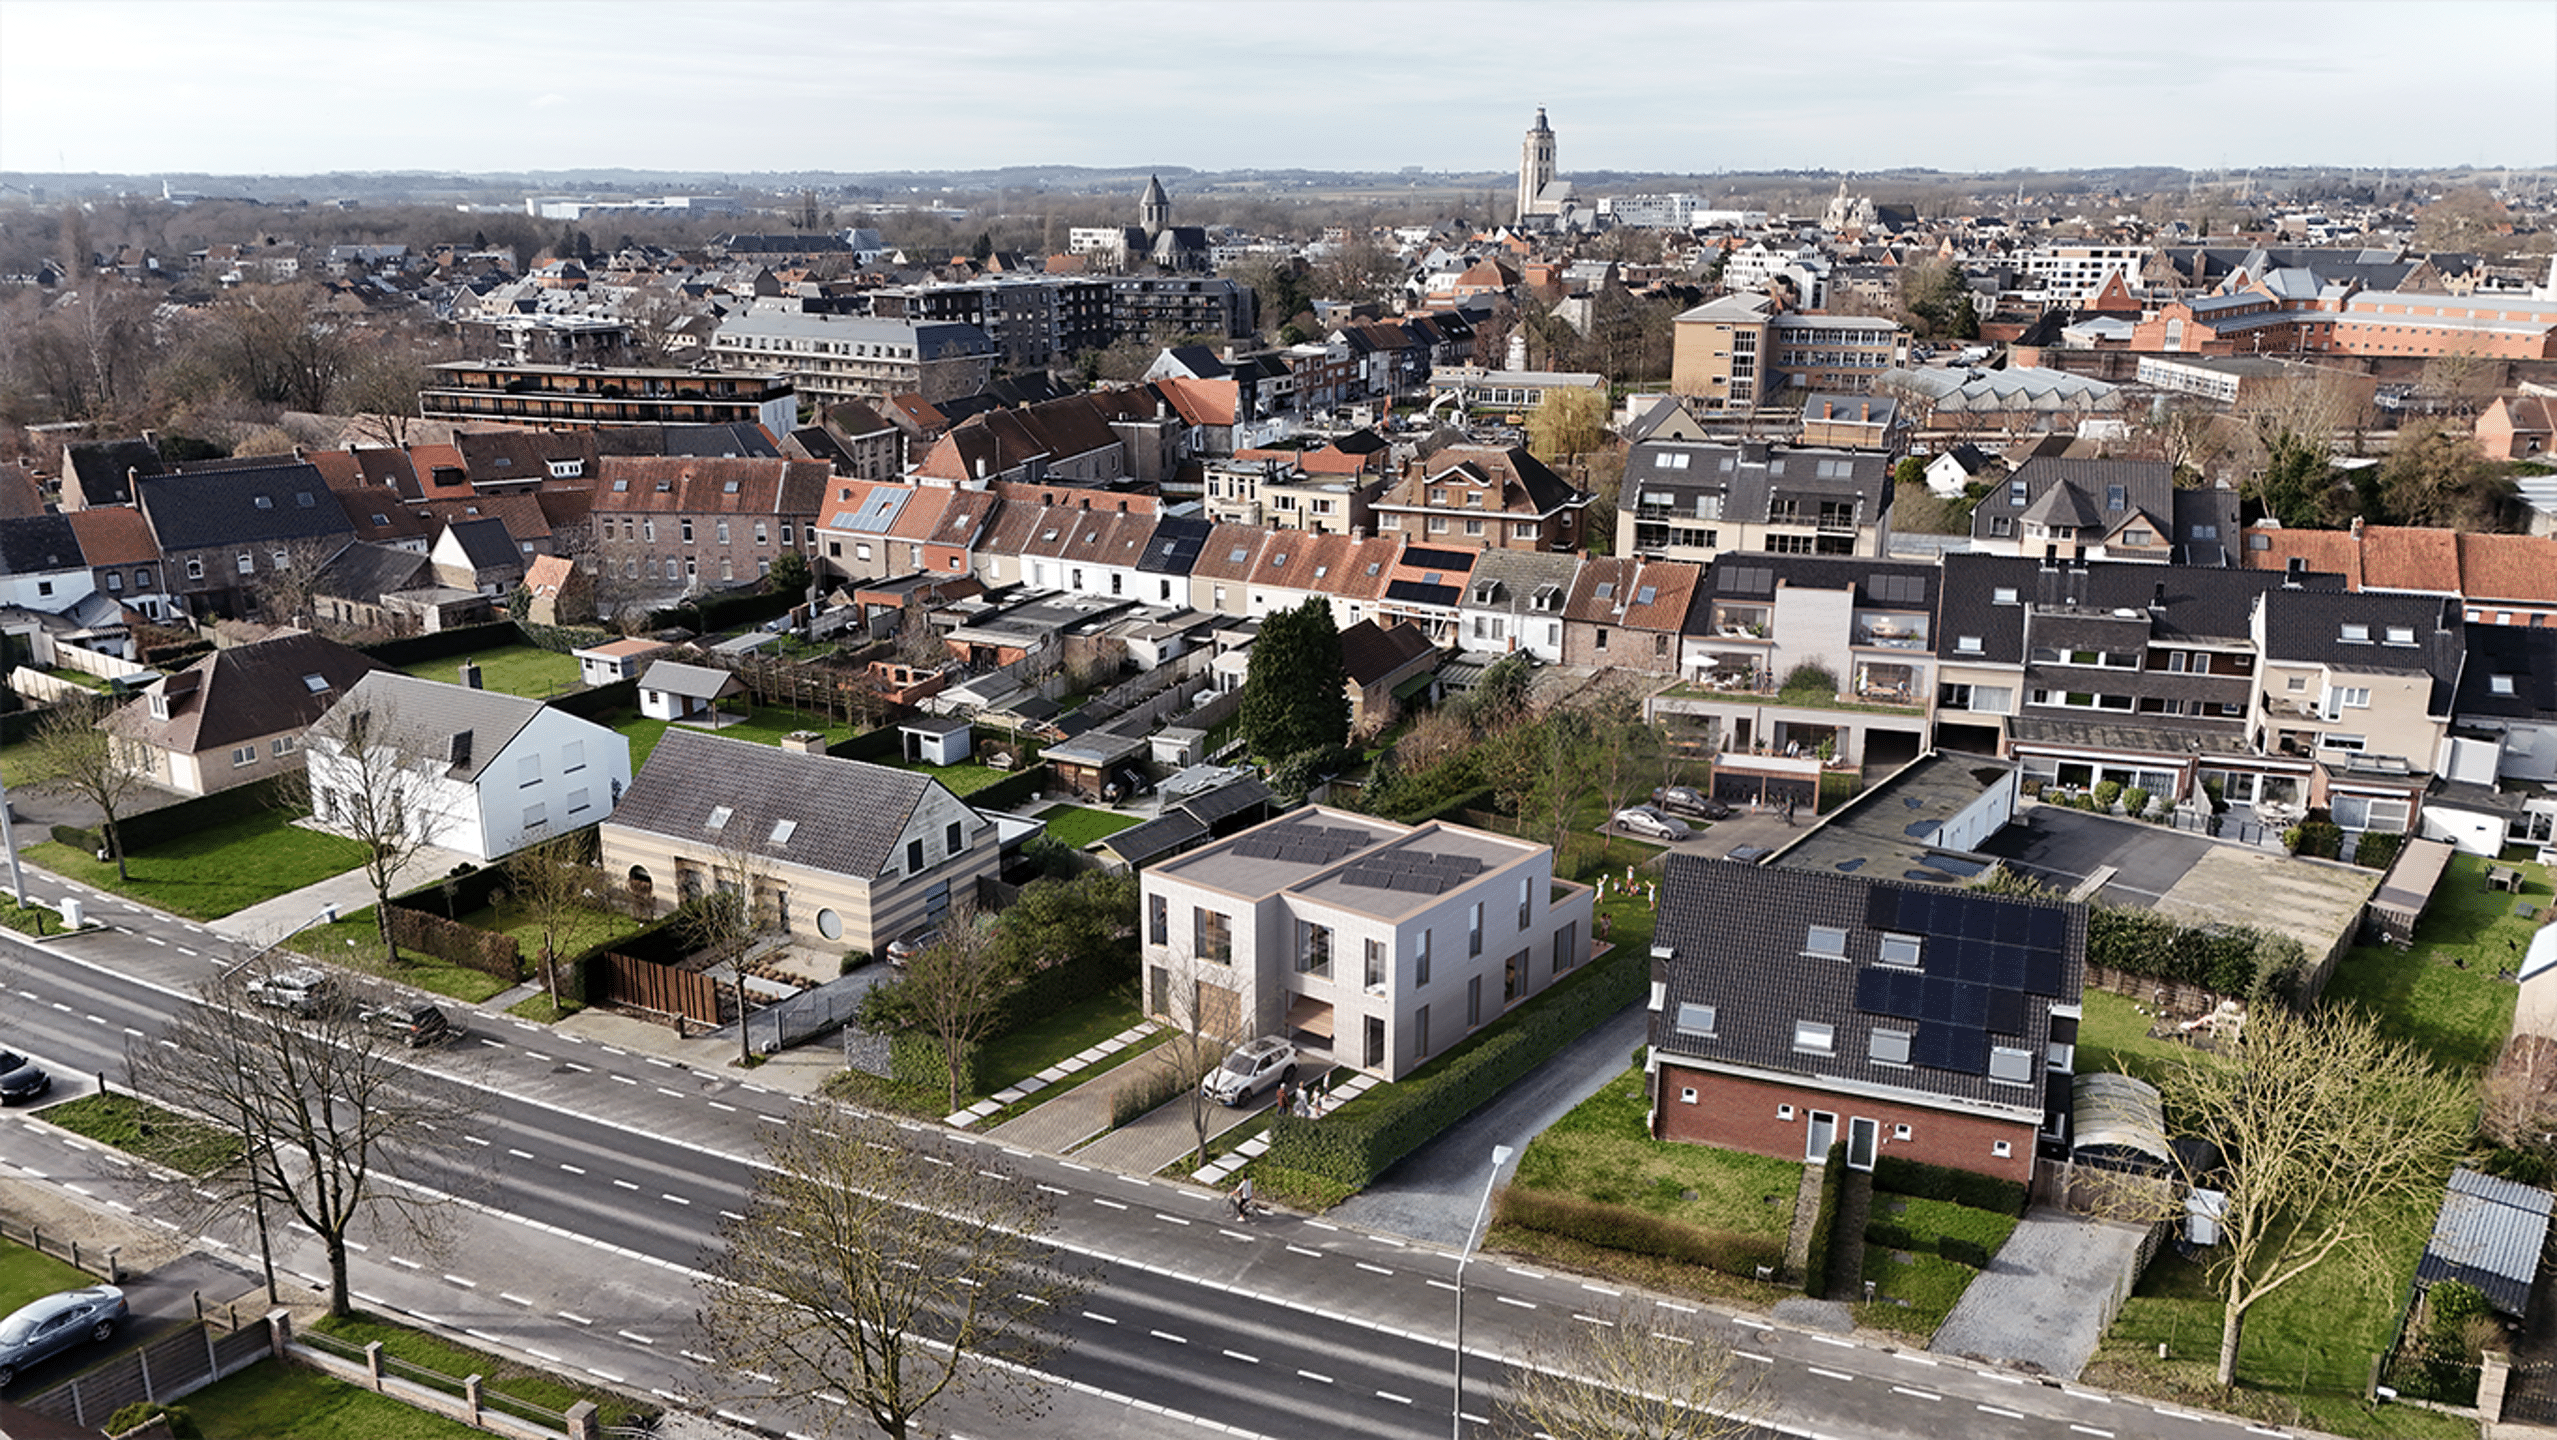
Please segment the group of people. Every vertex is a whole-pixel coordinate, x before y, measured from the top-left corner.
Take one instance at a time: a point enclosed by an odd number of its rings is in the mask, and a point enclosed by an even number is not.
[[[1302,1086],[1291,1079],[1283,1079],[1277,1089],[1275,1114],[1318,1119],[1331,1105],[1332,1071],[1326,1069]],[[1229,1200],[1238,1223],[1249,1223],[1258,1207],[1251,1177],[1246,1173],[1230,1194]]]

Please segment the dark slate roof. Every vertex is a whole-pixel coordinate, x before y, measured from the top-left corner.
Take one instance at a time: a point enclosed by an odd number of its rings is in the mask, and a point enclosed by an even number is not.
[[[2500,1313],[2523,1317],[2549,1225],[2552,1197],[2548,1192],[2461,1167],[2452,1172],[2445,1201],[2418,1268],[2417,1281],[2428,1285],[2450,1280],[2478,1288]]]
[[[330,560],[313,585],[316,594],[370,603],[391,592],[418,588],[433,583],[428,556],[414,551],[365,542],[351,543]]]
[[[1437,650],[1422,629],[1406,622],[1386,628],[1371,620],[1361,620],[1339,634],[1343,668],[1351,683],[1362,686],[1374,684]]]
[[[337,497],[314,466],[300,462],[285,462],[250,468],[199,472],[143,479],[137,488],[140,507],[148,518],[164,552],[245,543],[352,536],[352,528]]]
[[[1210,520],[1188,517],[1167,517],[1159,519],[1136,565],[1139,572],[1178,575],[1189,574],[1215,525]]]
[[[1655,494],[1665,498],[1671,513],[1693,513],[1696,496],[1721,494],[1723,519],[1740,523],[1765,523],[1775,497],[1859,501],[1859,523],[1873,524],[1891,502],[1890,457],[1877,451],[1775,445],[1757,441],[1732,444],[1701,441],[1653,440],[1634,445],[1625,465],[1623,484],[1629,503],[1645,508]]]
[[[128,503],[131,499],[129,473],[136,471],[145,478],[166,473],[168,468],[155,444],[148,439],[135,438],[70,444],[65,446],[65,461],[74,472],[87,506]]]
[[[2321,662],[2345,672],[2427,672],[2433,681],[2427,713],[2448,715],[2465,656],[2466,626],[2458,596],[2415,596],[2376,592],[2325,593],[2276,587],[2264,594],[2263,657],[2274,662]]]
[[[1266,805],[1273,797],[1267,785],[1256,776],[1243,776],[1185,800],[1178,808],[1210,826],[1257,805]]]
[[[2084,979],[2086,908],[2079,904],[1983,895],[1839,874],[1786,870],[1673,854],[1665,859],[1655,937],[1654,979],[1664,987],[1663,1002],[1651,1018],[1651,1043],[1670,1056],[2041,1112],[2052,1006],[2078,1004]],[[2021,1049],[2031,1056],[2024,1083],[1994,1082],[1986,1071],[1991,1046]],[[1880,961],[1880,935],[1886,931],[1923,936],[1918,966],[1887,965]],[[1887,1064],[1871,1054],[1875,1029],[1909,1032],[1914,1064]],[[1825,1056],[1795,1049],[1796,1023],[1833,1025],[1835,1042]],[[1714,1006],[1713,1034],[1701,1037],[1680,1030],[1681,1005]],[[1844,957],[1808,954],[1812,926],[1845,931]]]
[[[86,568],[87,563],[70,519],[58,513],[0,519],[0,574],[25,575]]]
[[[1972,536],[1976,539],[1992,538],[1991,520],[2027,516],[2108,532],[2135,513],[2146,515],[2159,526],[2171,526],[2175,513],[2173,469],[2163,461],[2070,459],[2036,455],[1974,507]],[[2110,503],[2112,488],[2121,488],[2123,503],[2118,509]],[[2009,501],[2016,484],[2024,486],[2022,505]]]
[[[1132,869],[1140,869],[1153,862],[1187,850],[1205,841],[1210,835],[1208,827],[1185,809],[1176,809],[1166,814],[1115,833],[1100,842],[1102,848],[1115,855]]]
[[[358,712],[376,712],[409,751],[447,761],[446,776],[468,782],[483,774],[508,744],[546,708],[540,701],[462,684],[424,679],[388,669],[365,675],[339,704]]]
[[[447,531],[455,540],[473,569],[482,572],[522,567],[525,561],[503,520],[494,518],[448,522]]]
[[[741,421],[723,424],[669,425],[659,427],[663,455],[710,458],[780,458],[780,451],[772,436],[758,423]]]
[[[109,728],[160,748],[190,754],[216,751],[248,740],[306,727],[363,678],[384,668],[371,657],[315,635],[293,632],[270,639],[216,651],[176,674],[153,683],[149,690],[167,695],[172,715],[165,721],[152,718],[148,692],[116,712],[108,721]]]
[[[2172,542],[2177,563],[2210,567],[2233,566],[2241,563],[2238,548],[2241,515],[2239,493],[2229,489],[2178,489],[2173,492]]]
[[[896,843],[920,804],[938,782],[916,772],[719,737],[683,727],[669,727],[607,823],[704,846],[725,837],[771,859],[869,883],[891,861]],[[776,846],[769,839],[780,821],[797,821],[786,841]],[[718,832],[707,827],[714,808],[732,812]],[[715,788],[702,784],[705,775],[720,777]]]
[[[2456,713],[2514,719],[2557,720],[2557,629],[2471,623],[2466,628],[2467,663],[2463,668],[2456,704]],[[2497,676],[2509,680],[2508,693],[2497,693]]]
[[[2039,559],[1962,553],[1944,556],[1935,643],[1938,654],[2014,665],[2024,662],[2025,608],[2062,606],[2107,611],[2132,608],[2148,614],[2153,641],[2242,641],[2249,637],[2256,597],[2284,588],[2284,576],[2278,572],[2102,561],[2047,569]],[[2343,577],[2327,574],[2305,575],[2300,593],[2343,594]],[[1976,653],[1957,648],[1963,636],[1978,636],[1984,644]],[[1996,603],[1999,590],[2015,591],[2017,604]]]

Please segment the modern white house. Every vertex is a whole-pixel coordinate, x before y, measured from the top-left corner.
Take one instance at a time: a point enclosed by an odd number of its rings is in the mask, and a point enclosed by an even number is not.
[[[1585,886],[1554,879],[1551,847],[1439,822],[1410,826],[1310,806],[1142,871],[1145,1008],[1150,1015],[1236,1041],[1266,1034],[1284,1035],[1309,1057],[1396,1080],[1548,986],[1591,957],[1593,893]]]
[[[305,741],[315,824],[340,823],[370,766],[346,753],[352,715],[366,716],[367,730],[428,779],[413,809],[429,843],[489,863],[531,844],[599,822],[611,814],[631,785],[629,740],[613,730],[530,699],[378,670],[362,678],[312,729]]]

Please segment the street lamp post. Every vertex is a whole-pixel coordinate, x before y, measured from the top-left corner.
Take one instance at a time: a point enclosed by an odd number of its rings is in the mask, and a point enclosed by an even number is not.
[[[1469,1229],[1456,1272],[1456,1319],[1453,1379],[1452,1440],[1462,1440],[1465,1417],[1462,1404],[1464,1345],[1464,1275],[1488,1212],[1488,1208],[1499,1173],[1514,1153],[1512,1147],[1497,1144],[1493,1149],[1491,1163],[1477,1215]]]

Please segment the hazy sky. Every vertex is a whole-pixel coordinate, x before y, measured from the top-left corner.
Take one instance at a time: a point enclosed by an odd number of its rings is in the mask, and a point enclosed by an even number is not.
[[[2557,160],[2557,0],[2284,3],[2080,0],[2003,3],[1716,3],[1712,0],[1267,0],[757,3],[200,0],[0,0],[0,170],[255,173],[409,169],[887,170],[1041,164],[1469,170],[1514,169],[1520,132],[1541,103],[1557,128],[1561,168],[1687,171],[1793,168],[2343,165],[2545,165]]]

